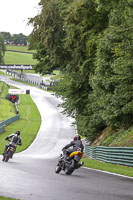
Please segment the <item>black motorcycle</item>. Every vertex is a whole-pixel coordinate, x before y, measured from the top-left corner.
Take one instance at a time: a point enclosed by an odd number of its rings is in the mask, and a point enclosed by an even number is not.
[[[3,152],[3,157],[2,161],[8,162],[9,159],[13,157],[13,155],[16,150],[17,145],[14,143],[10,143],[8,147],[6,152],[4,154]]]
[[[79,151],[76,151],[72,152],[67,158],[65,154],[62,154],[60,155],[58,163],[55,169],[55,171],[57,174],[62,170],[64,171],[66,175],[71,175],[75,169],[77,169],[83,165],[83,162],[79,163],[80,160],[83,156],[83,152]]]

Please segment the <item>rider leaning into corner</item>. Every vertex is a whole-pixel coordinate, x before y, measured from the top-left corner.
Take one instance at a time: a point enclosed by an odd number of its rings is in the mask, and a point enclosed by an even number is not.
[[[8,148],[10,146],[14,144],[18,145],[22,145],[22,140],[20,136],[20,131],[16,131],[16,132],[6,137],[6,138],[4,139],[9,141],[9,143],[5,145],[5,147],[3,155],[5,155]],[[11,139],[10,141],[8,140]]]
[[[76,135],[73,139],[73,141],[72,141],[64,147],[63,148],[62,150],[65,155],[65,159],[69,158],[68,157],[72,152],[80,150],[82,153],[84,149],[83,143],[82,145],[81,137],[78,135]],[[79,166],[78,167],[82,166],[84,163],[85,162],[80,162]],[[69,149],[69,147],[72,147],[72,149]]]

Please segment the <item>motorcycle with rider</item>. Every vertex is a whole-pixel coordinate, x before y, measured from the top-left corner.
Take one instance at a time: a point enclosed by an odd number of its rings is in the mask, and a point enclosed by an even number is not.
[[[66,173],[64,174],[70,175],[72,174],[74,170],[80,168],[84,164],[83,162],[79,162],[82,157],[83,157],[83,153],[84,147],[82,143],[81,138],[79,135],[76,135],[73,139],[73,141],[72,141],[64,147],[63,147],[61,155],[60,155],[58,163],[55,169],[55,171],[57,174],[62,170]]]
[[[9,159],[12,158],[14,153],[15,153],[17,146],[18,145],[22,145],[22,140],[20,136],[20,131],[16,131],[16,132],[6,137],[5,140],[7,140],[9,143],[5,145],[5,148],[3,153],[3,157],[2,161],[8,162]]]

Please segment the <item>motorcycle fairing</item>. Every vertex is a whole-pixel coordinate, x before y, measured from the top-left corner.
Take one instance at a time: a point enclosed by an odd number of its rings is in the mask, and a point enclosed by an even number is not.
[[[83,153],[79,151],[75,151],[73,152],[68,156],[71,158],[76,155],[79,155],[79,153],[81,158],[83,154]]]

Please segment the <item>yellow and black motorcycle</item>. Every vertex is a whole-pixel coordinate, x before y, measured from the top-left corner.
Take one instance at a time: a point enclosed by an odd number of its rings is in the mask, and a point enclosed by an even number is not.
[[[66,175],[71,175],[75,169],[77,169],[81,167],[84,163],[82,162],[79,163],[80,160],[83,156],[83,152],[80,151],[82,150],[78,150],[76,151],[75,151],[71,153],[70,154],[70,155],[66,157],[66,154],[61,153],[61,155],[60,155],[58,163],[55,169],[55,171],[57,174],[62,170],[64,171]]]

